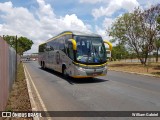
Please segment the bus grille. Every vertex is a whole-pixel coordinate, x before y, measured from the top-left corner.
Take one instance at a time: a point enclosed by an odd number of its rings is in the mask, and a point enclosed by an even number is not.
[[[89,76],[93,76],[102,74],[102,72],[87,72],[85,73]]]
[[[82,68],[89,69],[101,69],[105,67],[104,65],[102,66],[81,66]]]

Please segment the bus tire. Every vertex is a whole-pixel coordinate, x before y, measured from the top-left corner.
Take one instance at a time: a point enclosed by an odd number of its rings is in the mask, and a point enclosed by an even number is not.
[[[67,78],[68,76],[68,75],[66,71],[66,66],[64,64],[62,67],[62,71],[63,77]]]
[[[43,61],[41,61],[41,67],[43,70]]]
[[[46,67],[45,66],[45,62],[43,60],[42,68],[45,69]]]

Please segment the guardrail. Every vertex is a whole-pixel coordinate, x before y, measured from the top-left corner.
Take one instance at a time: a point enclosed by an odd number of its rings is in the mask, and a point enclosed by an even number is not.
[[[6,41],[5,42],[1,36],[0,39],[0,111],[4,111],[7,104],[8,98],[9,98],[9,94],[12,88],[13,83],[16,78],[16,69],[17,61],[18,63],[20,59],[16,60],[17,59],[16,56],[16,52],[13,48],[8,45]]]

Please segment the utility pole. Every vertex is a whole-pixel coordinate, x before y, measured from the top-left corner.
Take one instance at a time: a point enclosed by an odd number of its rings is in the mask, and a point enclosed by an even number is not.
[[[16,52],[16,57],[15,61],[16,59],[15,64],[16,62],[15,67],[16,69],[15,70],[16,74],[15,72],[15,80],[17,80],[17,41],[18,43],[17,39],[17,35],[16,34],[15,40],[16,46],[15,44]]]

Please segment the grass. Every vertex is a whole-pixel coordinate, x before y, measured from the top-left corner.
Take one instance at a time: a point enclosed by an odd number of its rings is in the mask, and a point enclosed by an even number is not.
[[[124,71],[133,72],[139,73],[152,74],[158,76],[160,76],[160,63],[150,63],[149,65],[145,66],[140,63],[133,63],[127,62],[129,63],[125,62],[121,62],[117,61],[119,62],[109,62],[109,69],[112,70]]]
[[[29,98],[27,86],[26,82],[25,77],[23,66],[23,64],[21,63],[18,65],[17,78],[14,84],[13,85],[12,90],[10,94],[8,102],[6,107],[6,111],[31,111],[31,109],[32,111],[30,102]],[[32,119],[30,118],[22,118],[23,120],[25,119],[29,120],[27,119]],[[6,119],[8,119],[7,117]],[[20,119],[19,117],[18,119]]]

